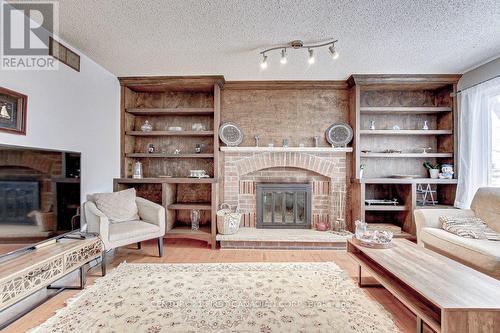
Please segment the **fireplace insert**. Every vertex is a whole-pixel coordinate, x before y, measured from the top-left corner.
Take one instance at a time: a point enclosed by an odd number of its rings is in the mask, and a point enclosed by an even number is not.
[[[80,153],[33,148],[0,145],[0,257],[4,257],[15,251],[30,248],[35,244],[80,228],[79,211],[80,201]]]
[[[271,184],[263,183],[256,185],[257,193],[257,228],[301,228],[306,229],[311,228],[311,184]]]

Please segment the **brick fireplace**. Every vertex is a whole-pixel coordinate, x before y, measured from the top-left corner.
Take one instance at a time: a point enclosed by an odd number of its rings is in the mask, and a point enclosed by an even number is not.
[[[309,184],[311,189],[311,205],[310,224],[311,228],[315,228],[316,224],[323,221],[332,224],[338,218],[345,218],[345,209],[341,210],[342,202],[346,200],[346,190],[348,181],[346,155],[352,148],[305,148],[257,147],[221,147],[223,170],[221,201],[227,203],[234,209],[239,208],[243,215],[242,226],[257,228],[257,184]]]

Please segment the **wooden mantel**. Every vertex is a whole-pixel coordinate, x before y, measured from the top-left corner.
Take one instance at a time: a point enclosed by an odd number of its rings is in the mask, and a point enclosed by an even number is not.
[[[226,147],[220,147],[221,152],[245,153],[272,152],[324,152],[328,153],[335,152],[340,152],[349,153],[353,151],[351,147],[340,148],[324,147]]]

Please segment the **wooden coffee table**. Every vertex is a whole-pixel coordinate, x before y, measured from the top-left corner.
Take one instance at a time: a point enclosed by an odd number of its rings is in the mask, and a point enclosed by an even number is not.
[[[500,332],[500,281],[479,272],[448,258],[403,239],[394,239],[394,247],[386,249],[373,249],[359,245],[352,240],[348,241],[347,252],[359,265],[359,273],[358,282],[362,288],[361,278],[361,268],[366,269],[378,282],[407,307],[417,316],[417,332],[422,332],[424,322],[437,332],[448,333],[460,333],[464,332],[477,333],[489,333]]]

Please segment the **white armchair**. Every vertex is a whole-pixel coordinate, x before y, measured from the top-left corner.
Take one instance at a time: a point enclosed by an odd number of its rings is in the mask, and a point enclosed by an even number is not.
[[[85,218],[87,223],[87,231],[98,233],[102,240],[104,247],[102,254],[102,275],[106,275],[106,251],[118,247],[137,243],[140,250],[140,242],[151,239],[157,238],[158,244],[159,256],[163,257],[163,237],[165,233],[165,210],[162,206],[142,198],[136,197],[136,202],[140,219],[120,222],[110,222],[107,216],[97,208],[95,201],[92,195],[88,195],[87,201],[84,205]]]

